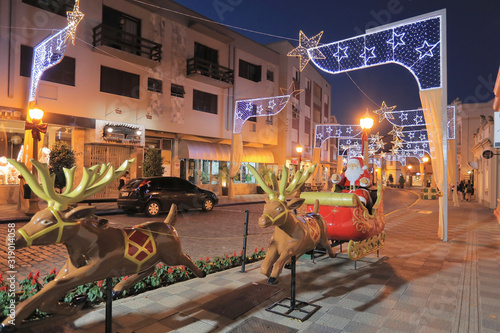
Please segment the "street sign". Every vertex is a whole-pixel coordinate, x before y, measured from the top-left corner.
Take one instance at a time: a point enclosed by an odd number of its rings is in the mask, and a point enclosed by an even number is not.
[[[494,153],[490,150],[485,150],[482,154],[483,158],[487,159],[491,159],[493,157]]]

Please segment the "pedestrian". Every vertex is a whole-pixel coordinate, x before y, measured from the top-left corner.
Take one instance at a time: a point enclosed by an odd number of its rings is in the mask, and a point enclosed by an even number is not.
[[[457,196],[458,194],[462,197],[460,199],[462,202],[465,198],[465,182],[463,179],[459,184],[457,189],[458,191]]]
[[[399,181],[398,179],[400,186],[400,188],[404,188],[405,179],[403,175],[401,173],[399,179]]]
[[[466,201],[470,201],[472,200],[472,196],[474,191],[473,186],[470,180],[468,180],[466,188]]]
[[[119,180],[119,184],[118,189],[119,190],[125,185],[127,181],[127,177],[129,173],[127,170],[124,174],[123,173]]]

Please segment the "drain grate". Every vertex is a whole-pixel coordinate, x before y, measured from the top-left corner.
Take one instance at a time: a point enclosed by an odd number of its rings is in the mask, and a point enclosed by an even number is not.
[[[222,295],[211,301],[202,305],[201,307],[206,310],[211,312],[233,320],[242,314],[253,308],[282,290],[275,286],[256,283],[251,283]]]
[[[255,333],[294,333],[299,330],[293,328],[255,317],[250,317],[240,324],[228,332],[231,333],[246,333],[250,332]]]

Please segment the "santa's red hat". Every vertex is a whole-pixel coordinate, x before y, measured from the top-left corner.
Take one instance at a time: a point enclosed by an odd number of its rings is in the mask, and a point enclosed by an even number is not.
[[[364,161],[362,157],[352,157],[348,160],[347,164],[353,163],[357,165],[364,170],[366,170],[368,168],[365,164],[364,166]]]

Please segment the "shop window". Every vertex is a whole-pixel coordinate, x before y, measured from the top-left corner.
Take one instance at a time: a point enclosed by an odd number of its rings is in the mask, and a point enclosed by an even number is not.
[[[240,59],[239,62],[239,76],[255,82],[260,82],[261,80],[261,73],[262,69],[261,66],[255,65]]]
[[[215,114],[217,114],[217,95],[215,95],[197,90],[193,90],[193,110],[195,110]]]
[[[183,86],[174,84],[171,84],[171,96],[182,98],[184,98],[185,91]]]
[[[139,99],[140,83],[140,77],[139,75],[127,72],[104,66],[101,66],[100,91],[117,95]]]
[[[207,160],[201,160],[201,167],[200,180],[201,184],[210,184],[211,178],[211,161]]]
[[[149,78],[148,79],[148,90],[153,92],[162,93],[162,81],[157,79]]]
[[[22,0],[23,3],[42,9],[47,11],[61,16],[66,17],[67,11],[71,11],[74,7],[75,1],[73,0],[42,0],[44,1],[38,0]]]
[[[258,165],[258,163],[242,163],[240,167],[240,168],[239,172],[235,175],[234,180],[235,183],[256,183],[256,181],[253,175],[248,168],[247,165],[251,165],[252,166],[257,170],[259,170]]]
[[[75,72],[76,62],[75,58],[65,56],[58,64],[53,67],[46,70],[42,75],[41,80],[72,86],[75,86]],[[26,77],[31,77],[32,64],[33,54],[33,48],[25,45],[21,45],[20,75]]]
[[[198,183],[199,167],[199,160],[189,159],[188,164],[188,170],[187,174],[188,178],[187,179],[193,183],[196,184]]]

